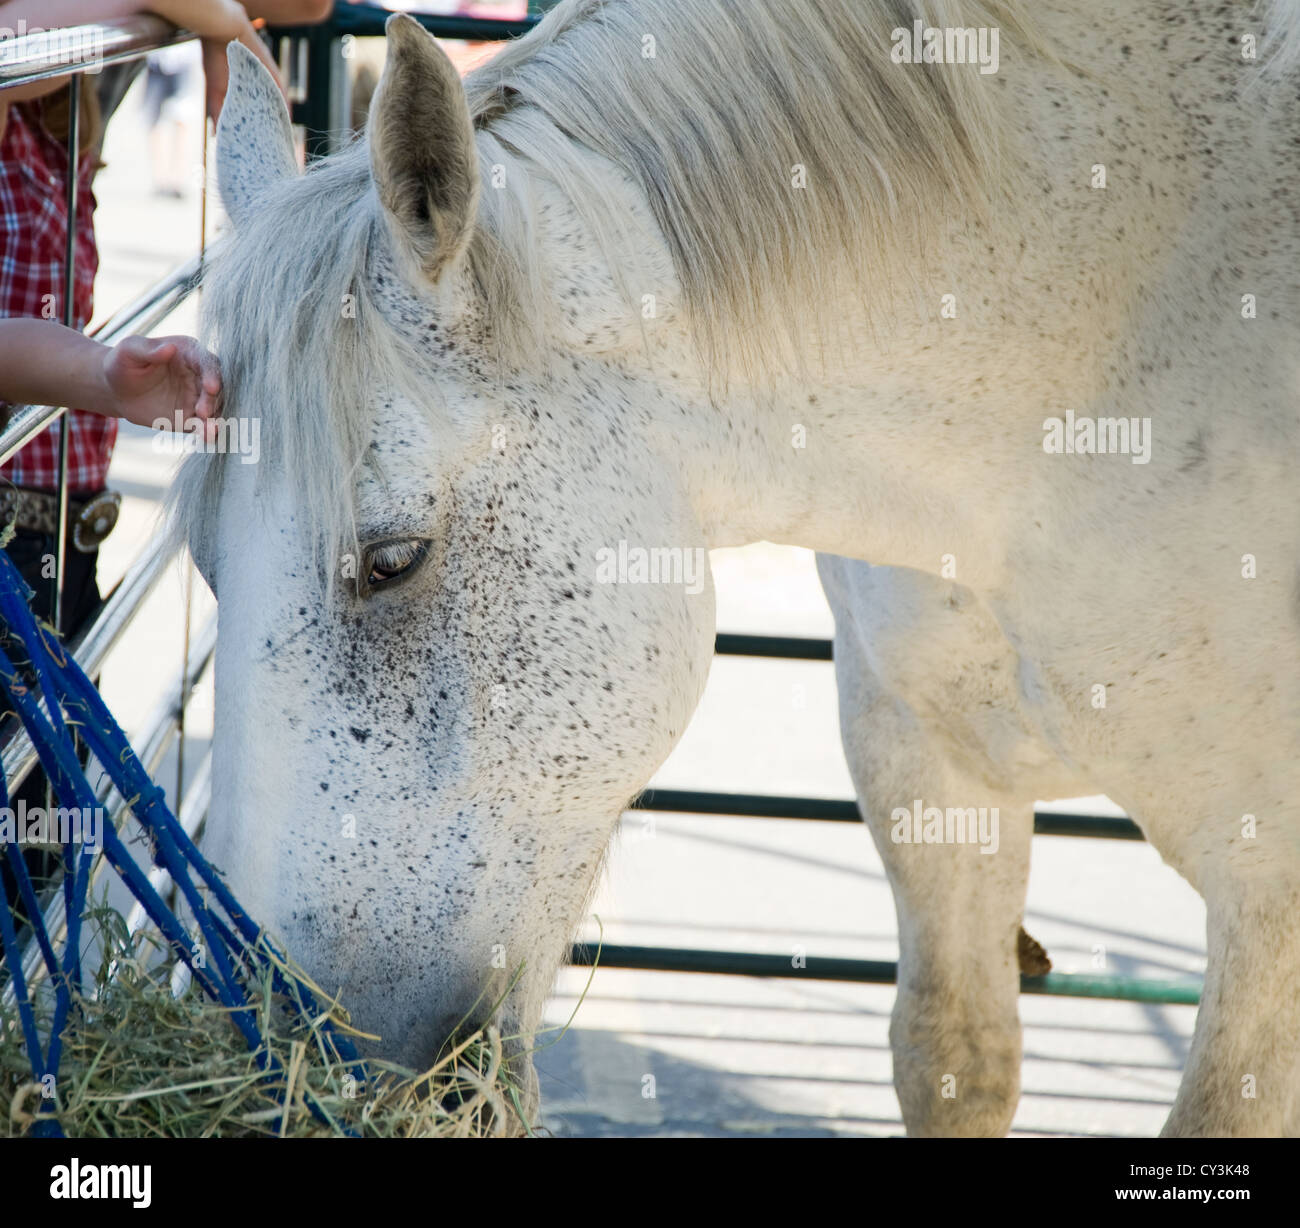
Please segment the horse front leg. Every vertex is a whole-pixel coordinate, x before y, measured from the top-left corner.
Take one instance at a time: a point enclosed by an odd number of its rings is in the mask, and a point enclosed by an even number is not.
[[[910,1136],[1002,1136],[1008,1131],[1019,1100],[1022,1039],[1018,1010],[1021,928],[1028,868],[1028,848],[1005,847],[994,861],[967,847],[898,845],[889,840],[888,817],[878,803],[867,799],[868,817],[885,860],[894,893],[899,926],[899,973],[890,1033],[895,1085]],[[923,794],[928,807],[965,806],[972,792],[951,774],[945,773],[948,789],[932,787]],[[1018,842],[1011,829],[1032,830],[1032,808],[1002,813],[1003,838]]]
[[[987,784],[954,764],[905,705],[877,689],[860,659],[836,642],[844,743],[863,810],[892,885],[898,919],[900,952],[897,992],[890,1032],[895,1084],[908,1134],[915,1136],[1001,1136],[1008,1130],[1019,1098],[1021,1042],[1018,1002],[1021,961],[1030,974],[1047,971],[1043,951],[1021,930],[1033,823],[1032,805],[992,795]],[[919,813],[980,810],[998,812],[996,851],[982,852],[980,843],[928,842],[925,822],[916,841],[915,821],[903,822],[904,812]]]
[[[1220,872],[1206,889],[1208,954],[1207,971],[1190,1053],[1176,1100],[1162,1133],[1166,1137],[1267,1137],[1300,1135],[1300,875],[1281,882],[1272,877],[1238,876]]]

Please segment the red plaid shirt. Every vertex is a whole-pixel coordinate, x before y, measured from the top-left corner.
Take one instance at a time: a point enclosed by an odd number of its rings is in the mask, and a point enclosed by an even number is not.
[[[63,323],[67,232],[66,181],[68,161],[66,147],[47,132],[40,120],[40,101],[10,105],[0,149],[0,317],[51,318]],[[79,410],[69,411],[68,479],[71,492],[94,493],[104,487],[118,426],[117,419]],[[74,325],[83,329],[93,313],[93,283],[98,263],[93,224],[95,201],[91,188],[95,159],[93,151],[80,159],[74,273]],[[22,449],[12,460],[0,468],[0,479],[34,489],[57,490],[59,477],[59,425],[55,424]]]

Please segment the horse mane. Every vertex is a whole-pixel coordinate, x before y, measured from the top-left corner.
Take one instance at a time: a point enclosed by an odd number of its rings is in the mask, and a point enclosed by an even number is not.
[[[501,50],[465,80],[485,177],[478,230],[468,256],[504,358],[520,359],[546,348],[556,304],[538,271],[527,182],[548,177],[574,202],[605,251],[626,261],[630,253],[600,174],[601,158],[622,170],[645,196],[669,250],[705,369],[767,382],[784,374],[805,374],[806,346],[827,342],[838,322],[827,318],[827,269],[837,269],[849,292],[869,285],[876,299],[917,276],[917,250],[933,249],[944,224],[1025,206],[1023,185],[1004,157],[999,80],[969,64],[898,65],[891,60],[892,34],[920,20],[926,27],[999,30],[1001,61],[1045,58],[1087,77],[1088,71],[1063,62],[1035,25],[1033,0],[561,0],[533,32]],[[1241,0],[1265,35],[1260,86],[1279,83],[1300,60],[1300,0]],[[489,167],[522,158],[528,171],[487,189]],[[616,282],[629,283],[612,258]]]
[[[606,250],[622,251],[589,149],[623,170],[646,197],[673,259],[692,330],[709,368],[765,378],[800,366],[800,320],[816,319],[827,300],[826,269],[839,264],[850,285],[884,284],[914,261],[915,247],[945,219],[986,211],[992,194],[1003,189],[994,78],[969,65],[900,66],[890,60],[891,32],[920,20],[933,26],[999,27],[1002,58],[1047,51],[1025,15],[1023,0],[772,0],[564,0],[538,29],[496,55],[465,81],[485,164],[525,158],[530,175],[550,177],[569,195]],[[482,241],[471,254],[491,319],[515,330],[504,338],[506,351],[527,349],[531,330],[547,328],[548,298],[532,272],[530,253],[509,246],[530,231],[508,215],[527,206],[499,189],[484,193]]]
[[[372,294],[368,269],[378,207],[371,186],[366,145],[357,141],[336,156],[315,162],[305,174],[270,185],[235,234],[222,240],[205,269],[201,285],[200,336],[221,356],[224,412],[261,419],[258,483],[268,468],[287,475],[295,508],[332,589],[335,553],[342,543],[356,541],[351,498],[337,497],[351,488],[368,447],[377,378],[413,369],[399,333],[384,319]],[[171,533],[199,555],[215,522],[226,465],[240,464],[237,454],[194,452],[182,466],[166,500]],[[239,515],[259,514],[256,507],[238,509]]]

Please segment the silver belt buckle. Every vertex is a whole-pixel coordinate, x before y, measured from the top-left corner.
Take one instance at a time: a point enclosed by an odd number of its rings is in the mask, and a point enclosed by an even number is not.
[[[119,515],[121,499],[120,493],[115,491],[105,491],[88,501],[75,518],[72,528],[72,543],[77,550],[83,553],[91,553],[98,548],[116,525]]]

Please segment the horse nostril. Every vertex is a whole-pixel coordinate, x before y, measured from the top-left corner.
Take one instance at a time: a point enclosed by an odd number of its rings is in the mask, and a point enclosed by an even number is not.
[[[444,1015],[440,1017],[435,1032],[435,1040],[439,1047],[439,1056],[444,1056],[458,1046],[472,1039],[492,1021],[490,1005],[476,1004],[471,1007],[458,1013]]]

